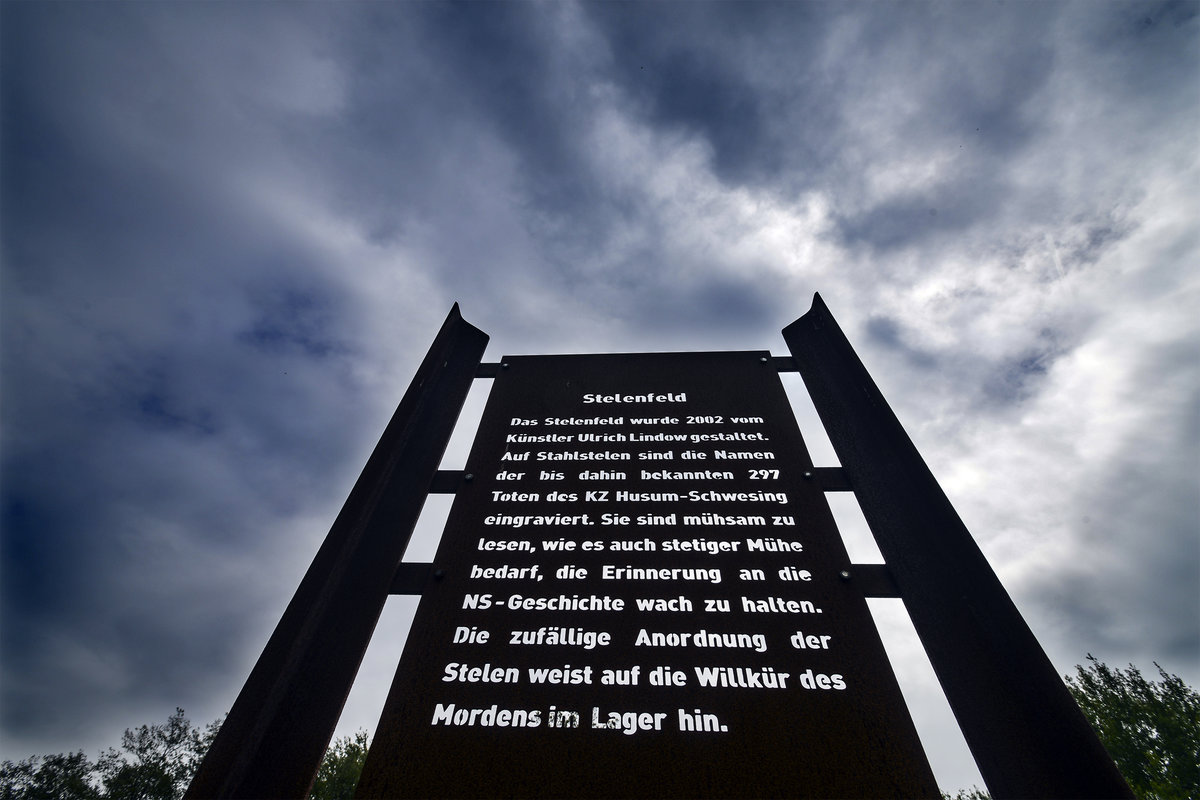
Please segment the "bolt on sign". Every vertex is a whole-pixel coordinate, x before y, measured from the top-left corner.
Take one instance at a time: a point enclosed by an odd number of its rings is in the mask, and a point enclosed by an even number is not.
[[[843,577],[850,564],[821,488],[806,477],[814,469],[769,352],[507,357],[498,372],[455,500],[358,788],[359,797],[936,797],[937,787],[860,589]]]

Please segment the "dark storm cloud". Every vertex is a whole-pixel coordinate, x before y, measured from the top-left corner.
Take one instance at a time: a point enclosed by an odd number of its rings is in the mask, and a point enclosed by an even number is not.
[[[898,321],[885,316],[877,315],[870,318],[867,323],[865,332],[870,341],[876,342],[886,348],[902,355],[908,363],[921,370],[928,370],[937,366],[937,358],[934,354],[908,344],[900,323]]]
[[[1150,462],[1145,453],[1125,452],[1120,464],[1122,486],[1119,491],[1089,492],[1079,498],[1079,530],[1086,549],[1077,562],[1061,564],[1056,579],[1036,588],[1031,600],[1046,607],[1045,613],[1058,620],[1075,649],[1085,649],[1111,661],[1113,653],[1126,652],[1132,639],[1172,672],[1192,669],[1200,652],[1200,629],[1174,622],[1181,609],[1195,610],[1200,602],[1200,571],[1200,504],[1195,493],[1194,460],[1180,460],[1164,452],[1168,464]],[[1194,428],[1186,434],[1185,447],[1200,453],[1200,436]],[[1098,582],[1098,573],[1107,576]]]
[[[1181,78],[1180,73],[1200,60],[1193,46],[1193,26],[1200,11],[1200,5],[1186,0],[1167,0],[1163,2],[1139,3],[1133,2],[1113,3],[1102,13],[1090,14],[1081,18],[1083,32],[1090,42],[1103,50],[1104,56],[1097,60],[1098,78],[1109,82],[1109,86],[1128,100],[1148,108],[1166,109],[1167,95],[1162,90],[1164,81],[1173,82]]]
[[[245,632],[262,625],[258,614],[230,616],[203,598],[214,586],[251,601],[274,582],[247,583],[241,569],[220,554],[251,549],[286,516],[304,507],[297,488],[323,498],[324,490],[312,484],[324,458],[337,462],[360,442],[310,422],[335,408],[350,416],[361,409],[345,376],[356,326],[310,254],[302,253],[262,222],[238,216],[222,186],[244,170],[238,117],[203,82],[161,36],[162,12],[129,4],[98,9],[68,5],[5,7],[3,54],[4,372],[3,641],[6,663],[2,710],[9,735],[27,736],[73,724],[89,739],[100,720],[152,698],[177,704],[180,686],[204,687],[241,648]]]
[[[821,172],[820,156],[831,154],[829,126],[837,124],[834,99],[815,62],[820,51],[820,40],[838,14],[814,14],[810,5],[799,3],[690,3],[684,4],[588,3],[585,10],[607,35],[613,75],[638,109],[656,125],[698,134],[711,147],[714,171],[729,182],[794,182],[797,168],[801,177]],[[789,84],[781,88],[765,84],[750,55],[757,53],[779,54],[777,47],[785,48],[781,62],[767,62],[766,67],[780,70]],[[780,115],[797,98],[809,123],[786,132],[779,129]],[[812,161],[798,163],[797,155]]]
[[[784,318],[789,311],[787,298],[781,298],[769,288],[742,281],[710,279],[689,286],[667,281],[655,286],[647,286],[639,292],[638,302],[631,312],[648,331],[663,330],[684,330],[700,325],[719,331],[755,329],[764,321]]]
[[[1050,351],[1033,350],[1020,353],[1000,364],[999,368],[984,385],[983,389],[990,400],[1006,405],[1011,404],[1031,395],[1038,380],[1045,376],[1052,362],[1054,354]]]
[[[554,9],[527,3],[501,4],[377,4],[360,8],[361,14],[334,16],[322,45],[344,67],[345,105],[334,119],[288,131],[289,140],[332,187],[331,194],[345,208],[377,223],[371,230],[383,241],[405,234],[404,216],[439,212],[437,205],[451,189],[442,183],[445,179],[468,181],[480,164],[467,155],[475,142],[496,138],[503,153],[476,151],[475,158],[511,157],[523,201],[569,213],[587,213],[592,181],[579,149],[587,94],[566,75],[585,68],[560,40]],[[447,145],[455,146],[454,157],[447,152]]]
[[[1055,63],[1046,38],[1058,12],[1049,7],[1030,7],[1022,16],[999,12],[982,5],[893,7],[863,17],[844,8],[800,3],[636,4],[599,3],[586,6],[608,35],[614,70],[626,92],[653,123],[694,132],[711,146],[714,171],[728,182],[762,184],[789,193],[819,185],[833,193],[845,239],[889,248],[929,234],[969,227],[989,215],[1010,191],[997,177],[1005,172],[998,163],[1026,145],[1039,123],[1026,105],[1042,88]],[[886,159],[918,152],[955,159],[952,171],[935,186],[880,202],[860,194],[861,172],[882,166]],[[851,161],[860,141],[872,138],[882,129],[892,134],[891,152],[863,153],[878,163]],[[866,93],[882,101],[878,118],[851,118],[846,111]],[[906,107],[889,108],[887,100],[914,96],[922,113],[914,114]],[[860,58],[839,60],[830,52],[834,40]],[[985,30],[996,39],[981,46],[978,38],[956,38]]]
[[[252,297],[254,316],[248,327],[238,332],[237,339],[253,348],[275,354],[293,353],[312,358],[324,358],[344,352],[349,348],[336,340],[336,330],[345,322],[331,307],[331,300],[335,295],[334,287],[324,286],[318,289],[308,290],[281,285],[273,285],[263,291],[255,292]]]
[[[438,267],[430,273],[469,308],[476,297],[486,305],[513,292],[503,277],[514,269],[541,275],[542,284],[571,292],[608,291],[615,277],[611,270],[600,275],[587,266],[631,225],[657,226],[656,211],[643,197],[605,187],[591,149],[608,143],[590,138],[596,115],[595,86],[603,85],[625,57],[600,37],[576,30],[580,22],[558,8],[528,4],[464,5],[372,7],[366,18],[343,21],[328,42],[348,64],[345,113],[313,139],[300,139],[299,147],[323,151],[323,159],[312,159],[338,202],[366,226],[375,242],[424,240],[420,256]],[[662,252],[651,236],[643,250],[618,257],[616,271],[632,285],[646,284],[640,294],[650,327],[670,326],[674,296],[726,297],[721,314],[738,315],[738,298],[755,292],[728,288],[732,279],[719,279],[707,287],[705,266],[668,272],[662,267],[679,256]],[[538,243],[540,252],[527,252],[516,239],[481,263],[475,236],[507,217]],[[427,228],[423,221],[459,213],[459,230]],[[477,205],[486,194],[512,194],[515,202],[501,209]],[[447,161],[447,145],[478,160]],[[724,80],[729,73],[713,68],[710,83]],[[693,80],[683,61],[679,78]]]
[[[555,80],[555,71],[565,65],[556,62],[552,15],[530,3],[492,4],[477,8],[470,4],[434,4],[425,8],[420,20],[421,35],[435,47],[429,57],[450,75],[447,91],[458,92],[476,106],[481,117],[521,159],[519,170],[526,173],[523,185],[536,202],[577,210],[588,201],[588,188],[592,183],[580,157],[578,117],[580,98]]]
[[[845,242],[851,245],[864,244],[876,249],[890,249],[933,238],[944,238],[970,228],[980,220],[994,215],[1005,189],[992,174],[954,176],[952,180],[926,189],[914,196],[910,195],[882,201],[862,213],[843,215],[839,218],[840,233]]]

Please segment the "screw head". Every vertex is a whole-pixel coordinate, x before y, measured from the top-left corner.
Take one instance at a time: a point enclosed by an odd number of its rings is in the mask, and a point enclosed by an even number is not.
[[[502,362],[501,364],[501,368],[504,369],[509,369],[510,365],[510,364],[506,362]]]
[[[842,580],[849,580],[851,576],[850,572],[847,570],[843,570],[839,573]]]
[[[766,357],[761,357],[760,360],[761,363],[766,363],[770,360]]]
[[[803,473],[804,480],[812,480],[814,477],[814,473],[810,471],[807,471]]]
[[[465,473],[464,476],[464,481],[472,481],[474,477],[472,473]]]
[[[443,579],[445,575],[445,570],[439,569],[434,571],[433,576],[435,580],[439,580]]]

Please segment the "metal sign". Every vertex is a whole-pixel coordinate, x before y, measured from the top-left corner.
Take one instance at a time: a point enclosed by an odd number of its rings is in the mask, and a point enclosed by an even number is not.
[[[762,352],[509,358],[503,364],[479,362],[488,338],[452,309],[188,788],[188,799],[307,796],[388,594],[424,594],[358,789],[359,797],[518,796],[937,796],[936,788],[862,598],[901,596],[992,797],[1133,798],[1131,791],[820,296],[810,311],[783,330],[791,358]],[[798,370],[842,465],[813,469],[774,370]],[[821,493],[852,490],[888,564],[850,566]],[[466,472],[436,470],[473,378],[497,378]],[[459,492],[435,565],[401,562],[427,492]]]
[[[938,796],[937,788],[862,595],[863,589],[847,578],[850,563],[768,352],[708,353],[508,357],[499,371],[420,604],[358,788],[359,797],[621,797]]]

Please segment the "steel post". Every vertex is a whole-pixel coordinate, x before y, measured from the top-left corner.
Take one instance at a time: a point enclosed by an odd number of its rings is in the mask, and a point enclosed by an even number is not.
[[[1129,798],[1133,796],[1056,671],[819,295],[808,313],[784,329],[783,335],[827,432],[991,794],[996,798]]]
[[[455,304],[227,717],[186,794],[190,798],[306,798],[335,727],[459,413],[470,388],[489,336],[463,320]]]

